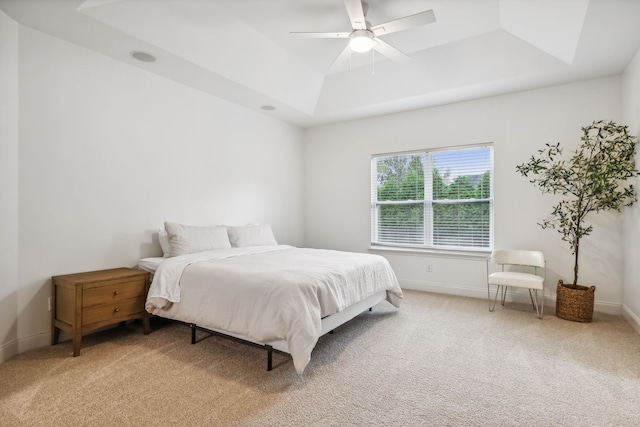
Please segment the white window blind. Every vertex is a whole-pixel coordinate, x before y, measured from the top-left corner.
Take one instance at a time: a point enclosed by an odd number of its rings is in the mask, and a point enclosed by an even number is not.
[[[490,144],[470,147],[381,155],[372,157],[371,178],[371,226],[372,244],[383,245],[468,250],[493,248],[493,148]]]

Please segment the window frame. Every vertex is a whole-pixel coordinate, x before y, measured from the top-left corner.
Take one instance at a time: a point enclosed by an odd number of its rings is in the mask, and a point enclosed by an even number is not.
[[[495,167],[493,142],[475,144],[387,153],[371,155],[371,186],[370,210],[371,230],[370,239],[371,249],[396,252],[423,252],[441,254],[484,256],[492,251],[494,246],[494,212],[495,200],[494,183]],[[477,149],[480,148],[488,148],[490,165],[489,174],[490,189],[488,198],[474,199],[433,199],[433,170],[432,153]],[[488,246],[435,245],[433,240],[434,230],[433,220],[434,216],[434,206],[441,205],[461,205],[471,203],[488,203],[489,209],[489,239]],[[378,181],[377,160],[383,158],[409,156],[424,155],[423,171],[424,175],[424,200],[381,201],[377,199],[378,195]],[[379,207],[383,205],[418,204],[423,203],[424,243],[420,244],[383,242],[379,242]]]

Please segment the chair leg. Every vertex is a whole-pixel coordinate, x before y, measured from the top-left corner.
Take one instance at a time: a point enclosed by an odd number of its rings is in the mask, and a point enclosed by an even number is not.
[[[540,303],[538,301],[537,289],[533,289],[533,295],[530,288],[529,292],[531,299],[533,308],[536,312],[538,318],[542,320],[543,319],[544,301],[544,292],[543,290],[541,300],[543,301]]]
[[[504,306],[505,304],[506,297],[507,291],[507,286],[504,286],[503,284],[502,288],[501,305]]]
[[[532,305],[532,308],[537,311],[538,311],[537,306],[537,290],[534,290],[535,295],[536,293],[536,299],[534,303],[534,298],[532,293],[532,289],[528,289]]]
[[[495,295],[493,299],[493,305],[491,300],[490,285],[488,285],[488,293],[489,311],[492,312],[494,311],[496,302],[497,302],[498,293],[502,290],[502,295],[501,299],[502,301],[502,305],[504,305],[504,298],[505,290],[503,285],[497,285],[496,291]]]

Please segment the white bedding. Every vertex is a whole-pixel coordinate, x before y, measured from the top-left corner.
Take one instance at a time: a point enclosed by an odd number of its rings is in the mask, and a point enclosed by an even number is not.
[[[161,263],[168,259],[164,257],[150,257],[148,258],[144,258],[138,261],[138,267],[153,274],[154,274],[157,269]]]
[[[212,329],[217,329],[244,335],[262,343],[285,340],[297,371],[301,374],[308,363],[321,331],[321,318],[338,312],[381,290],[387,290],[387,301],[398,307],[403,296],[396,277],[387,260],[377,255],[302,248],[280,245],[208,251],[165,259],[156,269],[145,307],[150,313]]]

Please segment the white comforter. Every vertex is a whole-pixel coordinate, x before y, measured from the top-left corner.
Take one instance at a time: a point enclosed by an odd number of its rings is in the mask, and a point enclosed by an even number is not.
[[[211,251],[174,257],[162,262],[155,273],[147,299],[146,308],[150,313],[212,329],[218,329],[247,336],[259,342],[265,343],[286,340],[296,371],[301,374],[308,363],[321,331],[321,318],[338,312],[381,290],[387,290],[387,301],[398,307],[403,296],[396,277],[387,260],[376,255],[313,249],[296,248],[289,246],[279,245]]]

